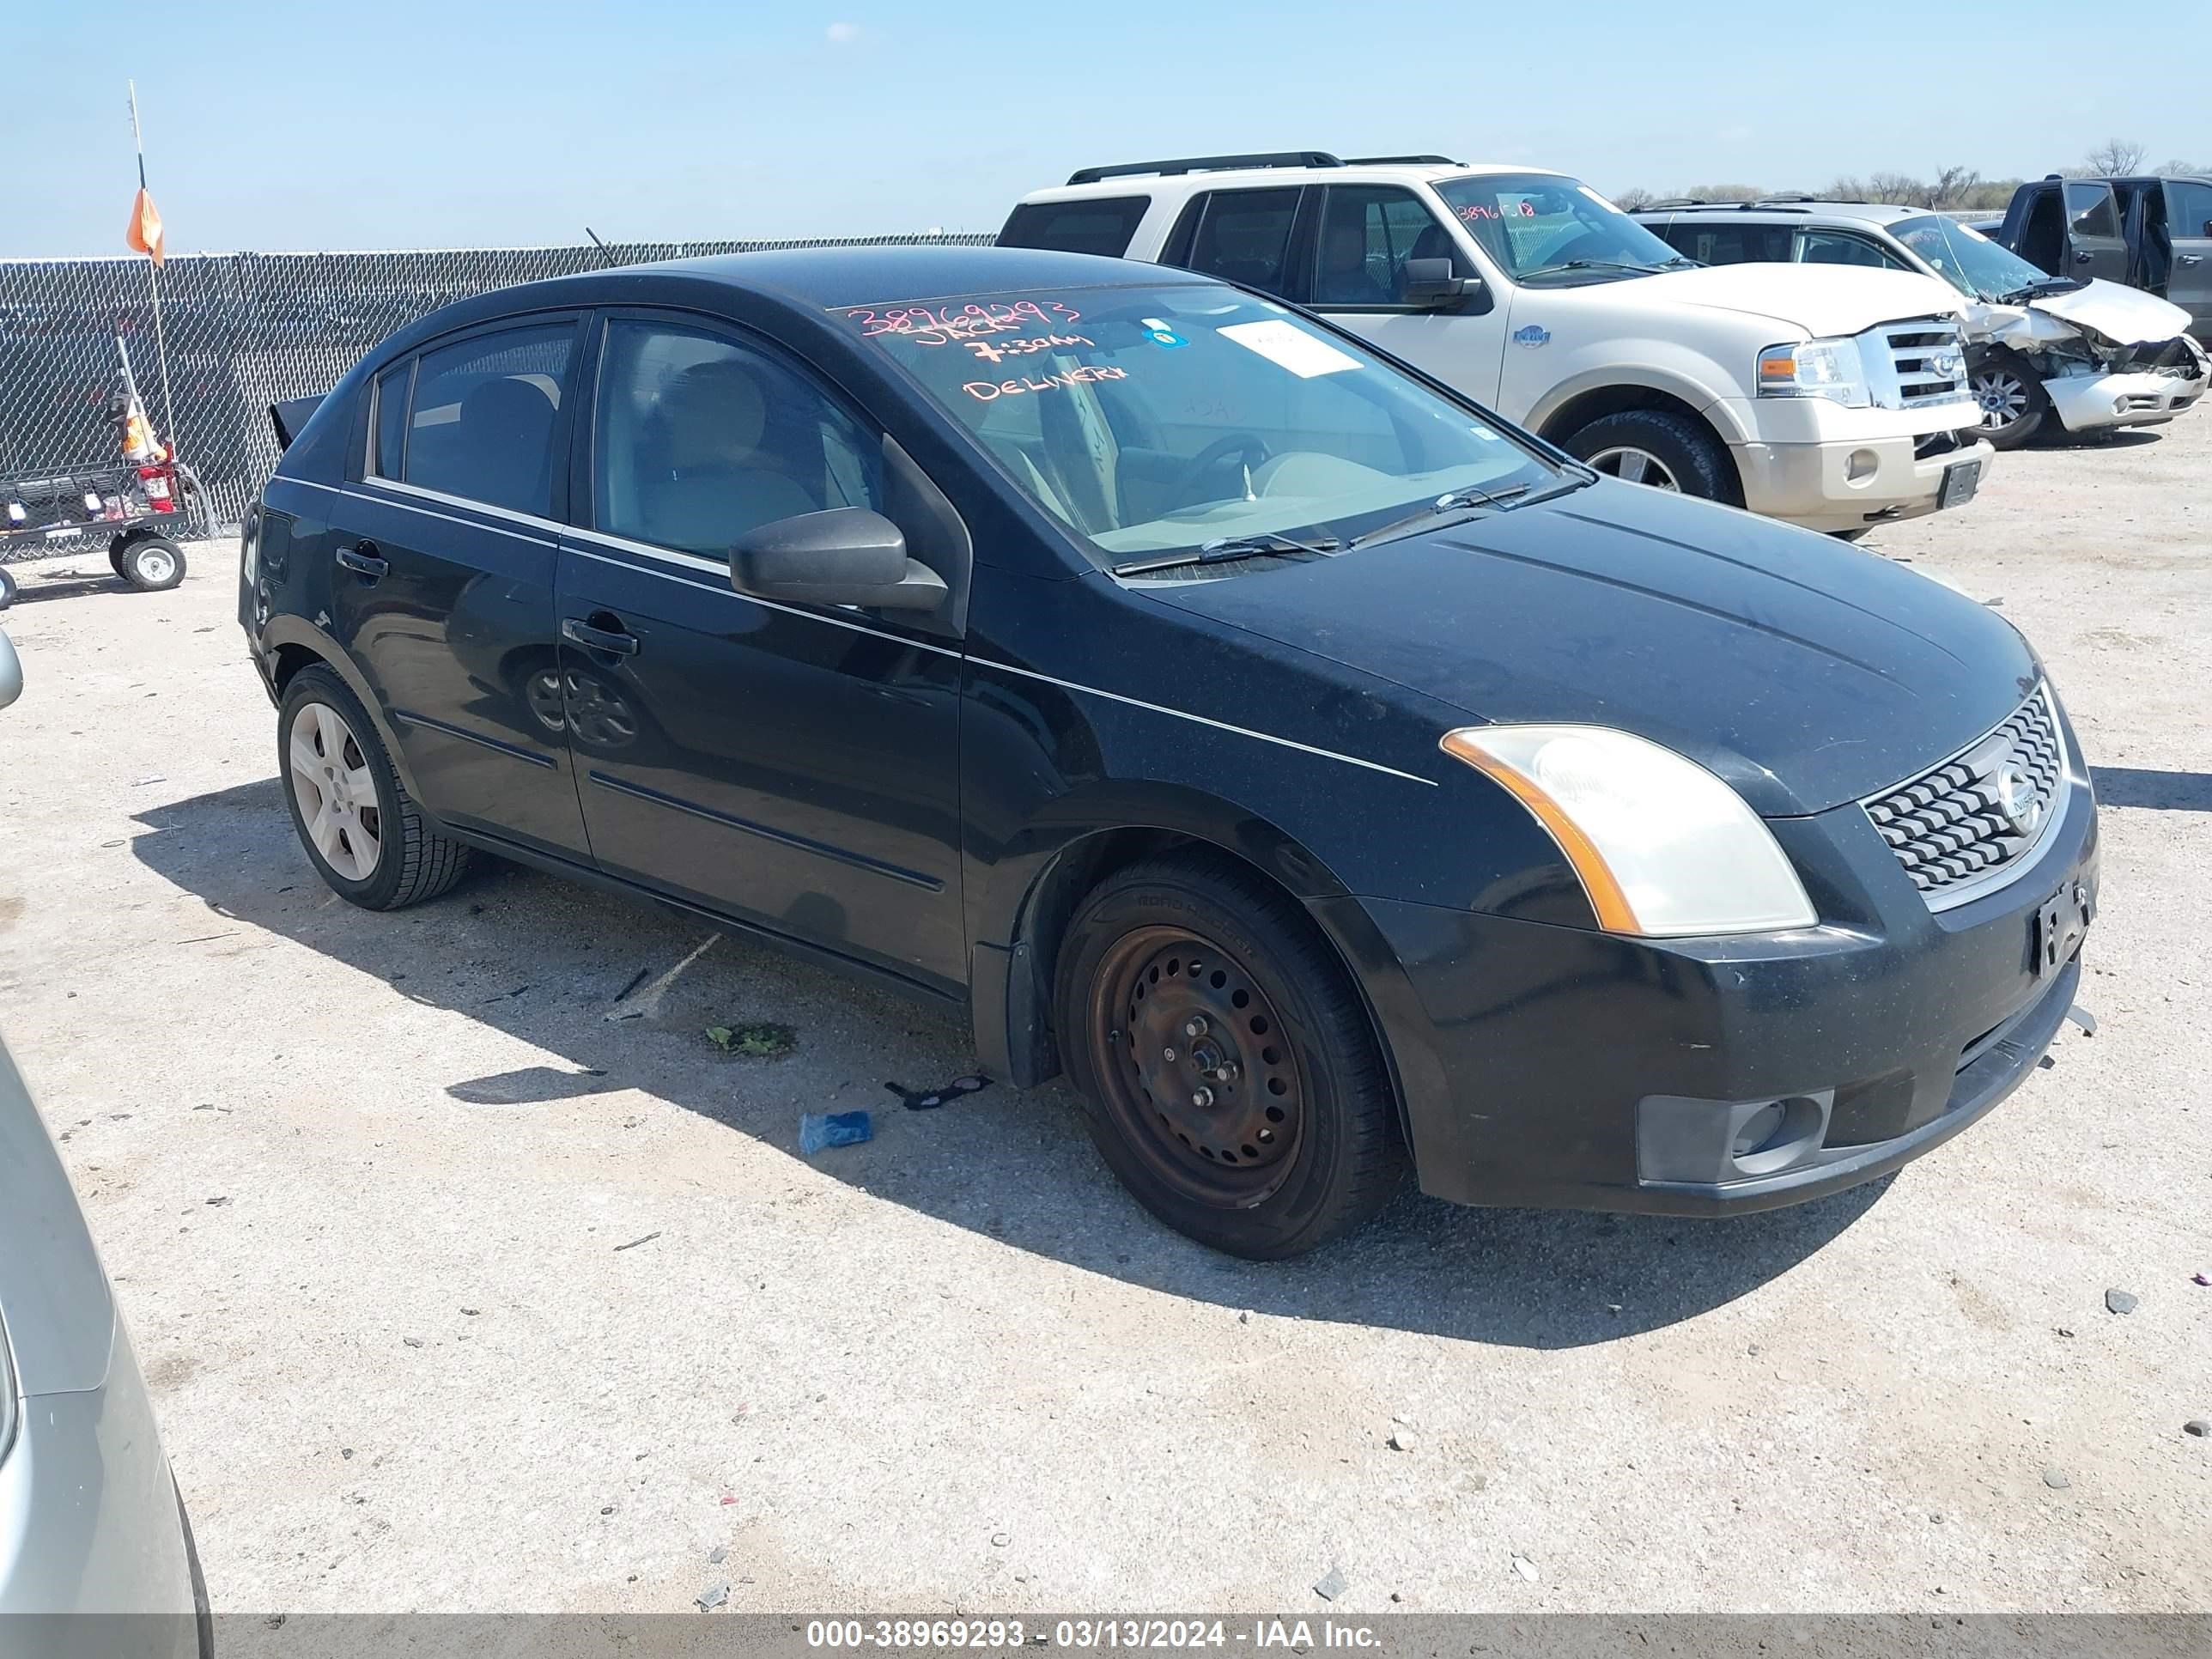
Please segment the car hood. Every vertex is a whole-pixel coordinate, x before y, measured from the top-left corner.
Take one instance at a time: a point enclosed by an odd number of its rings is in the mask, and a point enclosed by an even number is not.
[[[1918,273],[1830,265],[1748,263],[1658,273],[1636,281],[1633,290],[1638,301],[1660,301],[1715,310],[1750,313],[1791,325],[1814,337],[1852,335],[1881,322],[1959,312],[1963,302],[1959,292],[1936,279]]]
[[[1911,569],[1814,533],[1671,494],[1606,479],[1564,496],[1320,561],[1146,590],[1165,603],[1395,682],[1489,722],[1584,722],[1630,731],[1695,759],[1729,781],[1762,816],[1805,815],[1877,793],[1942,760],[2001,723],[2034,688],[2040,668],[2023,637],[1991,610]]]
[[[2094,279],[2080,289],[2029,301],[2029,308],[2094,331],[2118,345],[2158,344],[2187,334],[2191,320],[2189,312],[2155,295],[2103,279]]]

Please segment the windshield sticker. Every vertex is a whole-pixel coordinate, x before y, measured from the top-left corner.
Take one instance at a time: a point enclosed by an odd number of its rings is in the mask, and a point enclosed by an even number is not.
[[[1285,320],[1271,320],[1221,326],[1217,332],[1304,379],[1359,368],[1358,361],[1325,341]]]
[[[971,397],[987,403],[1005,396],[1022,396],[1091,383],[1127,379],[1127,370],[1110,366],[1077,365],[1060,372],[1039,377],[1019,377],[999,382],[977,381],[964,383],[961,388]]]
[[[1184,338],[1175,332],[1164,319],[1155,318],[1142,319],[1142,325],[1148,332],[1148,336],[1155,343],[1166,348],[1180,348],[1187,343]]]
[[[854,307],[847,310],[848,319],[856,325],[864,337],[893,334],[919,345],[941,345],[969,340],[975,337],[1038,328],[1055,330],[1080,319],[1081,313],[1061,301],[1024,300],[1012,302],[977,302],[933,308],[923,305],[884,309]]]

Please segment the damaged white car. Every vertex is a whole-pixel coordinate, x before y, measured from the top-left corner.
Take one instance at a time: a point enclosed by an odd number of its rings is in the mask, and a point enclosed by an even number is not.
[[[1918,271],[1947,280],[1971,301],[1963,317],[1972,387],[1984,414],[1983,436],[1998,449],[2017,448],[2054,417],[2070,434],[2170,422],[2199,400],[2212,377],[2212,360],[2190,336],[2190,313],[2154,295],[2106,281],[2052,277],[2008,250],[1945,216],[1909,207],[1786,198],[1740,204],[1659,204],[1636,216],[1680,252],[1703,263],[1779,262],[1844,264]]]

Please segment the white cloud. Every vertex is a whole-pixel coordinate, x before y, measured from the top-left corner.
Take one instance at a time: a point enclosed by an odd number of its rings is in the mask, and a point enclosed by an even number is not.
[[[842,21],[830,22],[826,31],[826,38],[830,44],[836,46],[848,46],[859,40],[862,33],[860,26],[854,22]]]

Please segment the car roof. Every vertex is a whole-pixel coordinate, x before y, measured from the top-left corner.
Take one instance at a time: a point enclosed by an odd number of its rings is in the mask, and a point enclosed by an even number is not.
[[[1793,198],[1735,203],[1656,204],[1635,210],[1638,216],[1668,214],[1676,217],[1705,220],[1770,218],[1793,222],[1818,217],[1882,227],[1904,219],[1940,215],[1940,210],[1889,204],[1810,200]]]
[[[1091,182],[1040,188],[1023,196],[1020,204],[1173,192],[1194,194],[1212,189],[1242,189],[1323,184],[1436,182],[1455,178],[1504,174],[1571,179],[1553,169],[1511,164],[1448,163],[1340,164],[1324,167],[1228,167],[1158,173],[1121,174]]]

